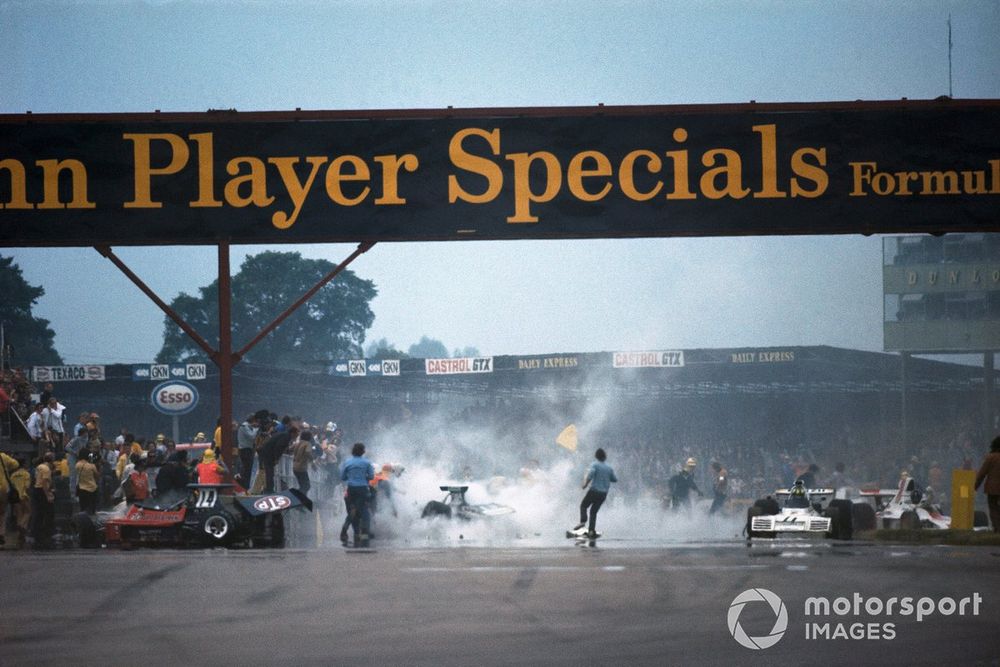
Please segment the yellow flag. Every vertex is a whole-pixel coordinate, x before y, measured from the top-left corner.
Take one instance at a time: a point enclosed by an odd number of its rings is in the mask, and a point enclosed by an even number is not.
[[[575,452],[577,449],[578,441],[577,430],[575,424],[570,424],[557,436],[556,443],[567,450]]]

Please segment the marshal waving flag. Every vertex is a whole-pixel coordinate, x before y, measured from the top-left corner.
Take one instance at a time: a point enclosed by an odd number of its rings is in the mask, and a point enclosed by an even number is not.
[[[578,434],[575,424],[569,424],[556,438],[556,442],[560,447],[576,453],[578,444]]]

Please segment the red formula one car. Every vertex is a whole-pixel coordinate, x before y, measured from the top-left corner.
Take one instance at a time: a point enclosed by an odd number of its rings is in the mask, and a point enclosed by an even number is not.
[[[100,512],[93,516],[85,514],[76,515],[76,523],[81,547],[115,546],[125,548],[144,546],[228,546],[284,547],[284,512],[295,507],[304,507],[311,511],[313,502],[296,488],[263,495],[231,495],[232,484],[189,484],[186,491],[174,491],[110,512]]]

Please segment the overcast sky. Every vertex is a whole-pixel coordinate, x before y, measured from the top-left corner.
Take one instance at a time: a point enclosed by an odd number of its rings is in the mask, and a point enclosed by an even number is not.
[[[1000,2],[992,1],[774,2],[539,2],[409,2],[93,1],[0,0],[0,113],[165,111],[413,108],[863,100],[928,99],[949,93],[947,20],[953,25],[953,91],[956,98],[1000,98]],[[822,344],[869,350],[882,350],[881,240],[873,236],[380,244],[351,267],[378,287],[369,341],[385,338],[404,350],[424,335],[442,340],[449,349],[474,345],[484,354]],[[162,342],[163,314],[94,249],[0,249],[17,260],[29,282],[46,288],[34,314],[51,320],[58,352],[70,363],[151,362]],[[119,248],[119,255],[167,301],[215,279],[215,248]],[[337,262],[354,250],[351,245],[312,245],[293,249]],[[234,272],[244,257],[264,247],[234,247]]]

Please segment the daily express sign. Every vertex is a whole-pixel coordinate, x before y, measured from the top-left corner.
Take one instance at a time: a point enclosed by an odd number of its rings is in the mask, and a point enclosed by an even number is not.
[[[0,245],[67,245],[243,242],[252,243],[387,240],[546,238],[796,233],[1000,231],[1000,100],[943,102],[897,102],[660,107],[352,112],[291,112],[44,116],[0,115]]]

